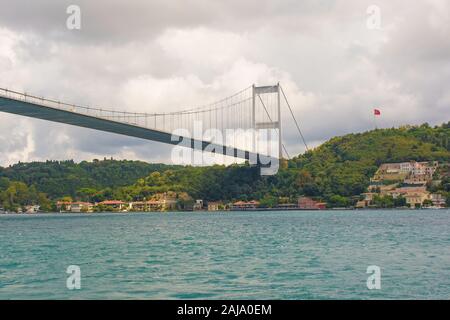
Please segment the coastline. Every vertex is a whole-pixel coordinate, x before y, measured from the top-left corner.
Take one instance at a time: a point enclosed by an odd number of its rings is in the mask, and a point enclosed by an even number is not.
[[[202,210],[183,210],[161,211],[111,211],[89,212],[38,212],[32,213],[0,212],[0,216],[26,216],[49,215],[81,215],[86,216],[100,214],[121,214],[125,215],[142,214],[158,214],[181,213],[185,214],[190,213],[216,214],[221,213],[258,212],[326,212],[349,211],[363,212],[370,211],[409,211],[413,212],[422,211],[450,211],[450,208],[443,207],[441,208],[339,208],[317,209],[300,209],[270,208],[245,209],[235,210],[218,210],[214,211]]]

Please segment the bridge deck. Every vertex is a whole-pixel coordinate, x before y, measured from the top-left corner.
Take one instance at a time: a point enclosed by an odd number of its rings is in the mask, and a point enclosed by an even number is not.
[[[119,134],[129,136],[175,145],[179,145],[181,140],[186,137],[181,137],[177,140],[173,138],[172,134],[167,132],[151,129],[135,125],[111,120],[52,107],[6,96],[0,94],[0,111],[19,115],[56,122],[87,128]],[[207,146],[214,153],[226,155],[247,160],[256,159],[258,163],[270,163],[270,157],[235,148],[212,144],[208,142],[191,139],[189,148],[205,150]]]

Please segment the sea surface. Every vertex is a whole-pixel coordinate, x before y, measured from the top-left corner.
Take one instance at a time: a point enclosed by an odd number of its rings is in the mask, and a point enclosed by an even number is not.
[[[0,215],[0,299],[433,299],[450,299],[450,210],[332,211],[227,212],[205,213],[46,214],[32,215]],[[80,266],[81,289],[68,290],[66,269],[71,265]],[[381,271],[381,289],[368,290],[367,284],[368,266],[379,266]]]

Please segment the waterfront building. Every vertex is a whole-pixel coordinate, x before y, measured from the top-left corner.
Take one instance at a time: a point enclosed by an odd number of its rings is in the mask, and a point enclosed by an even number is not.
[[[218,211],[220,206],[221,206],[221,203],[217,202],[208,202],[207,209],[209,211]]]
[[[122,211],[127,209],[127,203],[120,200],[106,200],[96,204],[98,205],[107,206],[112,208],[113,210]]]
[[[426,186],[421,185],[417,186],[395,187],[395,185],[391,185],[377,190],[380,192],[371,192],[363,193],[364,198],[356,203],[356,208],[363,208],[371,206],[376,195],[383,197],[387,196],[391,196],[393,199],[397,199],[399,197],[405,197],[407,205],[411,207],[422,206],[425,200],[431,200],[430,193],[426,190]]]
[[[355,207],[359,209],[365,208],[370,204],[368,203],[364,200],[360,200],[356,203]]]
[[[203,209],[203,200],[199,199],[193,204],[193,211],[198,211]]]
[[[316,201],[308,197],[306,197],[302,196],[298,198],[298,205],[299,209],[306,210],[315,210],[326,209],[326,203]]]
[[[171,191],[163,193],[157,194],[153,197],[154,198],[147,203],[150,205],[151,211],[157,211],[152,209],[158,207],[160,207],[159,211],[164,211],[173,210],[177,209],[177,201],[178,203],[177,194],[174,192],[169,192]]]
[[[441,208],[446,207],[446,197],[445,197],[441,194],[434,193],[430,195],[431,200],[433,204],[433,207],[437,207]]]
[[[160,199],[158,200],[138,201],[130,203],[129,209],[133,211],[163,211],[172,210],[176,209],[176,202],[175,200],[167,199]]]
[[[378,194],[373,192],[372,192],[369,192],[361,194],[364,196],[364,200],[370,203],[372,201],[373,201],[374,196]]]
[[[375,195],[377,195],[377,193],[373,192],[366,192],[368,193],[363,193],[362,195],[364,198],[356,203],[356,208],[365,208],[370,206],[371,205]]]
[[[130,202],[129,207],[130,210],[133,211],[147,211],[147,208],[146,201],[137,201],[133,202]]]
[[[163,202],[163,210],[165,211],[169,210],[173,210],[177,209],[177,199],[167,198],[162,200]]]
[[[165,201],[163,200],[150,200],[146,202],[147,210],[150,211],[163,211],[166,209],[165,206]]]
[[[276,206],[277,209],[287,210],[291,210],[298,209],[298,204],[294,203],[281,203]]]
[[[260,202],[255,200],[252,200],[247,202],[243,201],[238,201],[232,204],[231,209],[234,210],[252,210],[258,208],[260,204]]]
[[[56,207],[59,212],[70,212],[71,210],[71,208],[72,202],[66,201],[57,201],[56,203]]]
[[[88,213],[93,212],[93,207],[95,206],[91,203],[87,202],[75,202],[71,203],[70,211],[74,213],[79,213],[84,212]]]
[[[373,200],[374,193],[382,196],[390,196],[396,199],[399,197],[404,197],[408,205],[412,207],[423,206],[426,200],[432,200],[432,197],[426,188],[427,184],[433,182],[433,177],[439,165],[438,161],[429,161],[423,162],[410,161],[399,163],[386,163],[381,165],[371,180],[371,184],[368,188],[369,193],[364,193],[364,199],[357,202],[356,207],[361,208],[370,206]],[[441,206],[444,201],[436,196],[435,202]]]
[[[409,192],[404,195],[407,205],[408,205],[412,208],[419,206],[422,206],[425,200],[429,200],[430,198],[429,193],[421,192]]]
[[[29,214],[38,213],[38,212],[40,208],[40,206],[38,205],[27,205],[29,206],[25,206],[25,212]]]

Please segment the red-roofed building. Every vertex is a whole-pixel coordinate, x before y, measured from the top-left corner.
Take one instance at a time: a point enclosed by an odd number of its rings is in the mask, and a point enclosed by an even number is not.
[[[107,206],[112,208],[112,209],[121,211],[125,209],[128,205],[127,203],[119,200],[106,200],[96,204],[98,205]]]
[[[66,212],[71,211],[71,208],[72,202],[64,201],[57,201],[56,203],[56,207],[59,212]]]
[[[321,210],[326,209],[326,203],[316,201],[308,197],[299,197],[298,201],[298,205],[299,209],[306,210]]]
[[[238,201],[232,204],[231,209],[232,210],[250,210],[258,208],[260,204],[260,202],[255,200],[253,200],[246,202],[242,201]]]

